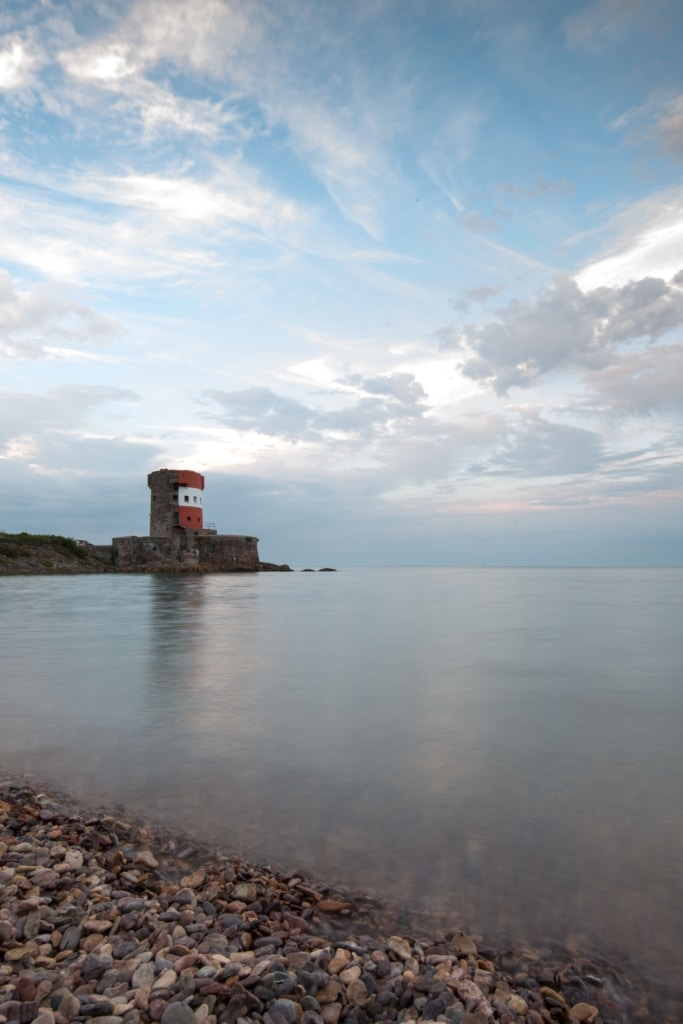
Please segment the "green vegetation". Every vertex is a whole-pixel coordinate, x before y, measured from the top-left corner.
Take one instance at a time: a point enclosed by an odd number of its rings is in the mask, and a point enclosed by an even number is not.
[[[56,535],[37,535],[24,532],[16,534],[11,534],[0,531],[0,558],[4,560],[30,556],[32,553],[31,548],[36,546],[62,550],[69,555],[83,561],[88,559],[88,549],[80,545],[72,538]]]

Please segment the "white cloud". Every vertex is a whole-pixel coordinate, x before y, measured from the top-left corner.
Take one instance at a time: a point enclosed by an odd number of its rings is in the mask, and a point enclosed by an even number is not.
[[[295,442],[300,441],[319,442],[335,433],[342,440],[364,445],[381,435],[404,429],[406,424],[422,417],[427,408],[423,401],[426,396],[422,387],[412,374],[401,372],[371,377],[352,375],[333,382],[331,393],[335,403],[332,407],[310,406],[261,386],[234,392],[208,391],[207,395],[223,408],[219,420],[232,428],[245,431],[254,431]]]
[[[618,356],[610,365],[585,373],[585,381],[596,397],[592,401],[616,411],[639,416],[662,410],[672,409],[683,410],[683,344],[662,346],[642,352],[626,353]]]
[[[280,395],[265,387],[254,387],[245,390],[233,392],[207,391],[207,396],[217,402],[224,410],[220,417],[221,421],[233,428],[245,431],[253,430],[263,434],[276,436],[293,440],[305,437],[317,415],[316,411],[307,407],[299,401]]]
[[[86,346],[104,344],[112,339],[117,329],[114,321],[78,303],[64,299],[48,287],[42,286],[30,291],[18,289],[7,272],[0,269],[0,356],[11,359],[38,359],[50,354],[51,347],[67,343]]]
[[[63,52],[60,56],[60,62],[68,74],[81,81],[99,84],[118,83],[122,80],[135,74],[138,66],[129,60],[129,47],[119,44],[104,46],[95,44]]]
[[[494,297],[501,292],[501,287],[495,287],[483,285],[461,290],[457,298],[451,302],[452,307],[459,312],[464,312],[473,304],[486,304],[488,300]]]
[[[272,129],[287,128],[289,145],[317,176],[344,215],[376,239],[382,236],[380,210],[393,171],[381,144],[394,133],[402,99],[399,85],[379,97],[375,88],[368,89],[367,72],[356,59],[355,33],[347,27],[348,44],[329,26],[329,12],[304,3],[295,21],[270,4],[258,2],[247,8],[222,0],[197,0],[190,7],[182,0],[141,0],[105,39],[64,50],[59,59],[73,79],[109,90],[136,109],[151,137],[164,126],[213,136],[236,121],[229,104],[248,97],[260,121]],[[222,103],[183,99],[153,79],[160,67],[170,68],[182,75],[189,68],[221,91]],[[335,76],[317,77],[314,89],[309,81],[309,65],[328,65],[332,61],[337,69]],[[349,21],[372,19],[371,12],[359,8],[348,11]],[[341,106],[337,101],[341,78],[350,100]],[[387,107],[387,95],[391,96],[395,117]],[[250,131],[245,124],[237,130]]]
[[[30,451],[32,459],[36,458],[45,438],[55,431],[62,432],[78,431],[82,437],[82,426],[92,411],[108,403],[137,402],[141,397],[133,391],[116,387],[93,385],[63,385],[49,390],[44,394],[5,391],[0,394],[0,441],[5,447],[0,452],[2,458],[24,457],[21,452],[25,449]]]
[[[21,88],[31,83],[33,79],[32,73],[38,62],[35,55],[29,52],[25,45],[17,36],[6,38],[4,47],[0,51],[0,91],[4,90],[9,91]]]
[[[257,3],[248,11],[243,5],[223,0],[196,0],[191,6],[180,0],[145,0],[133,6],[128,17],[121,26],[121,35],[133,42],[140,57],[146,64],[154,64],[161,58],[174,60],[181,64],[188,62],[197,71],[223,77],[226,72],[226,63],[233,59],[237,61],[257,52],[262,33],[261,27],[268,18],[268,9]]]
[[[173,178],[154,175],[131,175],[119,178],[92,179],[83,183],[83,188],[91,194],[121,205],[158,213],[170,223],[182,221],[215,223],[221,221],[233,221],[255,227],[267,227],[276,221],[291,222],[298,216],[295,203],[279,200],[276,195],[250,181],[248,169],[226,164],[222,166],[221,183],[204,183],[188,178]]]
[[[225,244],[237,234],[244,238],[258,236],[277,253],[282,246],[297,242],[308,225],[309,215],[294,202],[259,184],[254,171],[236,161],[219,161],[206,181],[194,177],[138,173],[120,176],[85,170],[53,176],[48,189],[39,170],[27,182],[0,184],[0,215],[3,221],[3,250],[6,260],[37,269],[48,278],[69,282],[98,281],[109,287],[112,281],[173,278],[213,269],[231,262],[231,251]],[[37,225],[28,236],[26,222]],[[243,274],[244,260],[238,270]]]
[[[498,394],[505,394],[511,387],[527,387],[537,382],[546,374],[564,368],[600,369],[611,364],[618,358],[617,351],[623,344],[646,341],[650,344],[683,326],[683,288],[673,280],[668,284],[659,279],[648,278],[616,288],[603,287],[585,292],[569,277],[558,277],[536,300],[512,303],[501,312],[498,318],[482,325],[467,325],[459,332],[447,328],[441,335],[442,347],[451,347],[463,353],[462,371],[467,377],[488,382]]]
[[[166,90],[148,84],[136,97],[136,104],[139,108],[146,137],[153,139],[174,129],[182,133],[193,133],[217,139],[227,127],[235,123],[235,116],[229,112],[224,111],[221,105],[205,100],[192,101],[178,97]]]
[[[644,277],[658,277],[669,281],[683,266],[683,190],[679,188],[651,196],[621,212],[607,228],[607,232],[617,237],[606,255],[592,260],[574,276],[583,289],[590,290],[601,286],[616,287]]]
[[[304,361],[289,368],[289,372],[295,376],[327,386],[333,385],[336,375],[335,371],[329,366],[325,358]]]
[[[579,427],[550,421],[535,413],[527,414],[519,425],[511,426],[504,442],[488,464],[495,471],[526,477],[561,476],[592,473],[599,466],[601,455],[601,440],[599,434]]]
[[[145,77],[143,60],[134,58],[129,43],[114,43],[107,46],[93,44],[65,51],[60,56],[61,64],[74,83],[82,87],[77,94],[72,93],[80,108],[86,110],[101,104],[102,94],[108,95],[115,103],[113,114],[128,120],[135,118],[141,122],[145,141],[149,143],[155,141],[161,133],[194,134],[215,140],[229,128],[236,126],[236,115],[221,103],[178,95],[166,84],[161,84]]]

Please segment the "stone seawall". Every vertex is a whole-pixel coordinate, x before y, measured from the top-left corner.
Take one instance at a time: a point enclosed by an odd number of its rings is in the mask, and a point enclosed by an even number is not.
[[[197,537],[196,541],[200,565],[209,565],[213,570],[226,571],[257,571],[259,567],[259,558],[257,544],[257,538],[249,536],[211,534],[204,534]]]
[[[103,562],[109,565],[113,563],[113,547],[111,544],[107,545],[99,545],[89,544],[88,549],[90,553]]]
[[[257,538],[248,536],[208,534],[188,530],[171,537],[145,537],[133,536],[112,538],[112,558],[114,567],[122,571],[161,572],[257,572],[259,567]]]

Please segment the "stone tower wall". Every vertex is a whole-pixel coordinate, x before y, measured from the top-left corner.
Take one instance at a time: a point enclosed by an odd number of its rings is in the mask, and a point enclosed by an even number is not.
[[[177,497],[174,491],[173,484],[178,484],[178,470],[160,469],[148,475],[147,482],[151,491],[150,506],[150,536],[171,538],[179,530],[175,523],[175,518],[178,510]]]
[[[160,469],[148,475],[147,481],[151,492],[150,501],[150,536],[170,537],[184,529],[203,529],[203,512],[200,492],[204,490],[204,477],[198,472],[186,470]],[[187,487],[196,492],[190,504],[181,504],[178,492],[188,493]],[[190,500],[186,495],[185,502]]]

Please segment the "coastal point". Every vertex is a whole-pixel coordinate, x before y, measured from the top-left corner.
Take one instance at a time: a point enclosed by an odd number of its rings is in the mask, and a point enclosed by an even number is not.
[[[149,535],[114,536],[110,544],[94,544],[87,540],[51,534],[7,533],[0,531],[0,574],[80,574],[113,572],[124,573],[251,573],[269,571],[291,571],[288,565],[260,561],[257,536],[218,533],[214,523],[204,522],[203,509],[204,476],[197,471],[163,468],[149,474],[147,480],[150,492]]]

